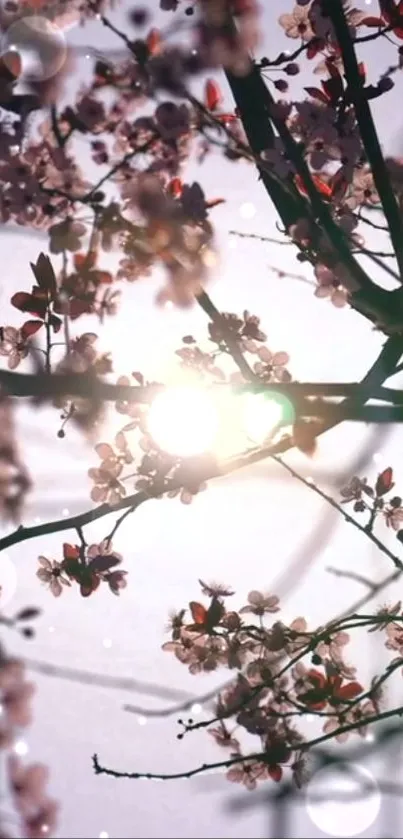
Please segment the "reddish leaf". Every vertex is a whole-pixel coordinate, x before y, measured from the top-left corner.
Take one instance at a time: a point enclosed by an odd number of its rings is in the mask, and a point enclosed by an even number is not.
[[[113,278],[111,274],[109,272],[105,271],[96,271],[97,282],[100,284],[110,284],[113,282]]]
[[[225,613],[225,609],[222,602],[215,597],[213,597],[209,608],[207,612],[206,619],[207,624],[210,628],[216,626],[219,622]]]
[[[268,773],[272,780],[276,782],[280,782],[282,778],[283,772],[281,766],[277,765],[273,765],[275,766],[269,766],[268,769]]]
[[[88,568],[92,571],[100,572],[104,572],[117,565],[121,562],[120,558],[112,555],[100,555],[93,558],[88,565]]]
[[[332,77],[321,82],[323,90],[325,94],[332,103],[336,103],[340,99],[342,98],[344,90],[341,78],[339,74],[330,76]]]
[[[191,612],[194,623],[198,625],[204,625],[207,615],[207,611],[203,605],[194,601],[189,603],[189,608]]]
[[[182,194],[183,186],[181,179],[178,177],[174,177],[168,184],[167,191],[168,189],[169,194],[175,198],[179,198]]]
[[[313,38],[309,43],[307,51],[307,58],[311,60],[324,48],[326,44],[324,40],[320,38]]]
[[[146,39],[146,44],[150,55],[154,55],[160,51],[162,40],[160,31],[156,28],[152,28],[149,33]]]
[[[80,592],[81,596],[86,597],[90,596],[99,586],[101,581],[101,578],[95,574],[89,574],[87,578],[80,583]],[[87,577],[87,574],[84,575]]]
[[[311,175],[311,179],[313,182],[316,188],[323,198],[327,199],[331,198],[332,194],[332,188],[326,183],[317,175]],[[307,195],[308,193],[302,178],[298,173],[294,180],[296,185],[298,189],[303,195]]]
[[[27,338],[35,334],[44,325],[43,321],[39,320],[27,320],[21,328],[21,333],[24,338]]]
[[[228,113],[223,114],[217,115],[217,119],[221,122],[225,124],[226,123],[232,123],[238,120],[240,118],[234,113],[235,114]]]
[[[38,296],[24,292],[18,292],[11,297],[11,304],[21,311],[35,315],[44,318],[46,313],[47,305],[46,300],[42,299]]]
[[[63,546],[63,553],[64,559],[75,559],[79,558],[80,555],[79,548],[68,543],[64,543]]]
[[[317,444],[315,430],[317,430],[313,425],[313,423],[307,423],[303,421],[298,421],[294,424],[293,431],[293,437],[295,446],[301,451],[308,456],[313,456],[317,448]]]
[[[53,314],[51,314],[49,318],[49,322],[53,329],[54,333],[58,333],[59,332],[62,325],[62,321],[60,318]]]
[[[385,24],[383,18],[374,16],[369,16],[360,21],[360,25],[365,25],[369,27],[381,27]]]
[[[311,98],[316,99],[323,103],[323,104],[328,105],[329,103],[329,99],[327,95],[321,90],[314,87],[308,86],[303,89],[308,93]]]
[[[391,467],[388,467],[378,476],[375,487],[375,491],[377,496],[382,496],[391,490],[394,485],[393,478],[393,471]]]
[[[40,253],[37,260],[36,264],[30,263],[31,268],[33,272],[38,285],[42,290],[47,291],[53,296],[56,291],[56,280],[53,268],[50,259],[44,253]]]
[[[22,60],[20,54],[15,50],[9,50],[2,55],[0,61],[0,75],[3,76],[4,70],[6,75],[10,73],[11,79],[15,80],[21,75],[22,67]]]
[[[219,87],[217,83],[213,80],[209,79],[206,83],[205,88],[205,103],[207,108],[212,111],[216,109],[222,98],[221,92]]]
[[[223,203],[225,203],[226,199],[222,198],[216,198],[218,199],[213,199],[205,202],[205,204],[206,208],[211,209]]]
[[[343,198],[348,188],[349,182],[345,177],[341,168],[337,173],[330,178],[329,185],[331,189],[331,193],[333,198],[337,196],[339,200]]]
[[[367,74],[365,62],[359,62],[358,66],[358,70],[361,77],[364,82],[365,82]]]
[[[94,267],[96,263],[97,255],[96,251],[89,251],[87,254],[83,253],[75,253],[73,257],[74,267],[79,271],[86,270],[90,270]]]
[[[363,692],[363,687],[357,682],[353,681],[346,684],[338,689],[336,693],[336,697],[342,699],[353,699]]]

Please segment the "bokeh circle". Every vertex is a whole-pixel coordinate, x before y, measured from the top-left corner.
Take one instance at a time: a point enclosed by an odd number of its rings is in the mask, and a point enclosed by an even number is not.
[[[371,827],[378,817],[381,804],[381,796],[378,783],[370,772],[359,764],[352,763],[337,767],[329,766],[318,771],[309,782],[306,792],[306,803],[308,815],[312,821],[322,832],[334,837],[352,837],[360,835]]]
[[[8,27],[1,39],[1,55],[15,51],[21,56],[22,65],[21,80],[29,80],[39,82],[50,79],[60,71],[66,59],[67,53],[66,39],[62,31],[55,23],[40,15],[30,15],[17,20]]]

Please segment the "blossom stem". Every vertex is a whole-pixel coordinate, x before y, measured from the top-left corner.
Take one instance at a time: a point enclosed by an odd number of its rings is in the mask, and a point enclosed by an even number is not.
[[[392,561],[395,567],[399,572],[403,572],[403,562],[379,540],[367,526],[363,526],[353,517],[339,504],[330,496],[313,483],[305,478],[294,469],[281,458],[276,455],[272,455],[271,458],[289,472],[295,478],[323,499],[342,515],[347,522],[355,527],[376,545],[376,547]]]

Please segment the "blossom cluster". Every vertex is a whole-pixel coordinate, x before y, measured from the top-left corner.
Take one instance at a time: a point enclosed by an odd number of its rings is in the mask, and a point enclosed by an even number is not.
[[[177,737],[203,726],[219,746],[228,750],[236,765],[231,765],[227,772],[228,780],[242,783],[249,789],[254,789],[258,782],[266,780],[281,781],[285,770],[290,772],[298,787],[309,779],[309,740],[303,728],[304,718],[308,714],[317,718],[324,734],[334,736],[338,742],[344,742],[350,734],[364,735],[384,704],[381,678],[374,677],[366,690],[356,678],[356,668],[346,661],[344,654],[351,637],[343,628],[343,620],[310,630],[304,617],[298,617],[288,625],[271,616],[280,611],[279,597],[257,591],[250,591],[246,604],[235,610],[226,601],[235,594],[228,587],[215,583],[207,584],[200,580],[202,594],[209,599],[206,605],[195,600],[170,618],[171,638],[161,649],[173,654],[193,674],[214,671],[222,666],[236,672],[234,682],[217,695],[214,717],[200,723],[179,721],[184,730]],[[402,650],[401,603],[391,610],[386,609],[374,617],[374,629],[386,629],[388,649]],[[259,757],[249,758],[245,742],[245,734],[257,737],[258,744],[252,753]],[[390,665],[403,671],[401,657]]]
[[[32,716],[31,702],[34,691],[34,685],[26,680],[24,664],[17,659],[8,656],[2,647],[0,659],[0,697],[2,711],[0,729],[0,758],[5,761],[7,782],[14,806],[19,818],[21,834],[25,839],[41,839],[45,835],[52,835],[57,825],[58,804],[47,793],[48,768],[41,764],[26,764],[10,750],[15,743],[18,732],[30,725]],[[5,828],[0,822],[0,834],[4,839],[8,839],[7,824]]]

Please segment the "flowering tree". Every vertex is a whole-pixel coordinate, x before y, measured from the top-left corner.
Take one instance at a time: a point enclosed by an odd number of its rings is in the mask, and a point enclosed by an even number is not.
[[[280,457],[293,446],[314,457],[317,437],[344,420],[377,423],[403,421],[402,393],[385,383],[403,367],[403,161],[383,155],[371,110],[371,100],[388,94],[402,65],[403,2],[379,0],[376,15],[358,11],[342,0],[301,0],[278,20],[295,50],[258,58],[261,22],[256,0],[161,0],[161,9],[174,14],[165,30],[156,30],[146,8],[130,9],[125,33],[114,24],[114,9],[104,0],[13,0],[4,6],[0,23],[6,34],[39,13],[55,24],[99,19],[123,50],[122,59],[97,58],[90,77],[70,102],[67,86],[75,55],[44,80],[25,74],[18,47],[4,52],[0,63],[1,116],[1,222],[47,232],[49,246],[32,263],[11,301],[20,316],[19,324],[1,326],[1,513],[17,527],[0,540],[0,550],[38,536],[74,529],[76,544],[61,543],[58,557],[47,557],[45,537],[36,575],[54,597],[67,596],[72,586],[88,599],[105,583],[113,595],[124,595],[128,572],[112,543],[123,520],[151,498],[178,496],[185,505],[214,478],[269,457],[333,506],[389,558],[392,572],[380,583],[364,580],[367,591],[358,602],[320,627],[308,626],[303,616],[284,624],[276,593],[243,592],[237,609],[232,589],[199,580],[202,600],[180,605],[164,648],[195,674],[224,667],[232,671],[231,681],[215,694],[214,716],[201,722],[181,721],[179,737],[204,727],[226,754],[213,765],[190,768],[178,777],[189,777],[212,766],[226,769],[228,779],[254,789],[258,783],[276,784],[285,776],[300,786],[309,778],[310,758],[321,754],[322,744],[363,736],[372,724],[400,716],[402,709],[385,703],[383,686],[403,665],[402,602],[373,611],[370,601],[402,574],[403,506],[390,466],[372,481],[353,475],[337,500],[308,482]],[[269,349],[257,315],[218,311],[206,289],[215,260],[214,207],[224,199],[206,195],[199,183],[186,183],[186,163],[194,153],[201,162],[217,147],[229,161],[248,160],[279,215],[284,237],[297,251],[300,262],[312,266],[317,305],[349,306],[385,336],[382,351],[361,383],[303,383],[293,381],[288,353]],[[219,446],[204,444],[185,452],[166,442],[157,411],[169,410],[170,389],[137,373],[115,380],[112,354],[97,349],[98,334],[81,329],[82,317],[91,316],[95,328],[111,317],[119,318],[120,286],[146,278],[157,265],[166,276],[155,305],[200,306],[206,314],[206,334],[198,340],[187,334],[177,352],[178,371],[195,399],[232,400],[231,417],[238,417],[236,406],[269,404],[273,421],[256,440],[240,426],[235,447],[225,458]],[[56,434],[63,439],[73,423],[94,441],[92,508],[76,516],[28,528],[19,525],[24,499],[35,480],[20,460],[12,412],[19,397],[31,398],[33,407],[49,401],[63,420]],[[40,767],[22,768],[13,757],[7,765],[9,782],[27,837],[53,831],[56,806],[44,792],[45,771]],[[6,754],[17,728],[29,721],[26,706],[30,693],[19,664],[1,653],[0,686],[7,712],[1,723],[1,745]],[[385,645],[395,655],[369,685],[362,685],[345,657],[351,632],[383,632]],[[377,78],[367,80],[358,45],[387,37],[391,43],[395,62]],[[123,423],[112,441],[98,438],[102,408],[111,401]],[[295,102],[289,87],[304,61],[314,70],[316,83],[305,88],[305,99]],[[95,179],[86,178],[77,149],[83,136],[89,143]],[[316,715],[323,731],[309,740],[300,726],[306,714]],[[390,251],[373,251],[365,237],[375,229],[388,239]],[[363,265],[362,255],[385,271],[386,283],[377,284]],[[215,78],[219,70],[231,92],[233,107],[224,109],[222,91]],[[18,628],[36,615],[29,609],[1,622]],[[99,519],[99,544],[87,544],[86,524]],[[391,528],[398,535],[396,553],[382,542],[382,528]],[[194,80],[207,72],[215,75],[205,81],[202,99],[193,94]],[[94,755],[94,771],[125,778],[129,774],[104,767]],[[177,23],[186,27],[187,45],[174,43]],[[169,779],[179,776],[135,771],[128,776]],[[111,532],[102,531],[102,517],[117,513]],[[115,273],[104,265],[109,252],[118,256]],[[245,734],[255,737],[255,749],[246,749]],[[30,92],[17,93],[22,76]],[[6,823],[0,835],[14,835]]]

